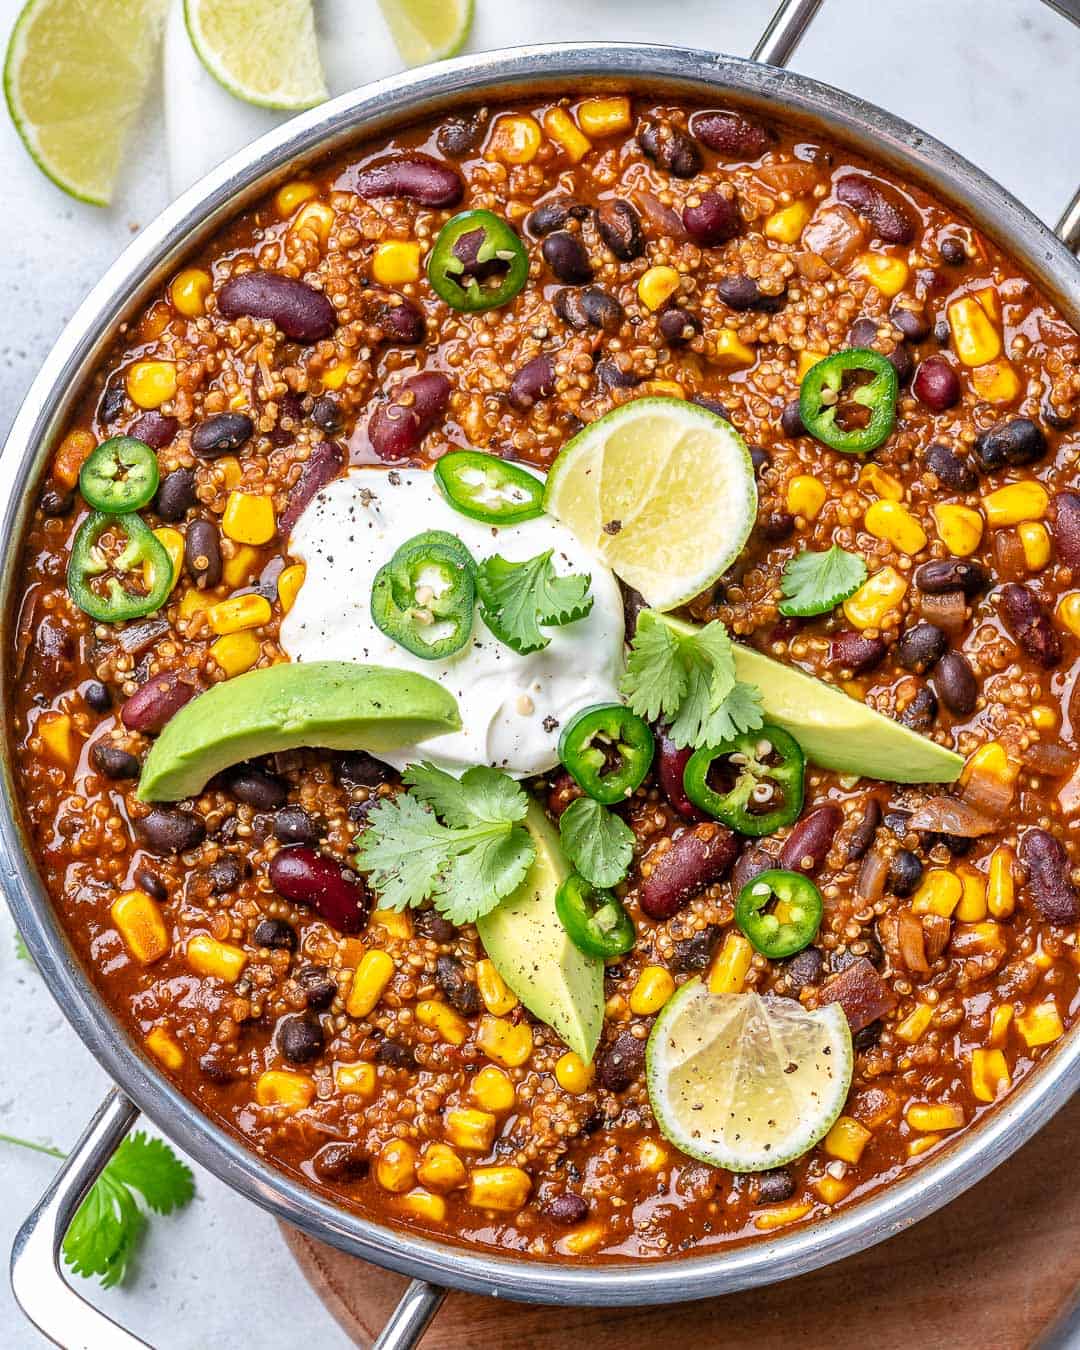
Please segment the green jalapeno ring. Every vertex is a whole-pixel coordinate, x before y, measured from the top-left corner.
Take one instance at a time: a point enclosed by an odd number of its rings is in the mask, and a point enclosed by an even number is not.
[[[506,304],[523,288],[528,277],[529,257],[522,241],[506,221],[485,209],[474,209],[455,215],[441,230],[427,264],[427,276],[436,294],[453,308],[465,312],[480,312]],[[479,233],[480,242],[463,244],[469,236]],[[485,286],[483,282],[491,280],[493,284]],[[477,269],[470,275],[468,269]]]
[[[781,728],[767,724],[756,731],[746,733],[715,747],[702,747],[692,754],[684,767],[683,785],[686,795],[695,806],[741,834],[754,837],[770,834],[794,821],[803,809],[805,758],[796,740]],[[735,783],[727,792],[716,791],[709,781],[710,774],[718,760],[727,760],[737,772]],[[779,806],[767,809],[777,788],[783,795]],[[772,757],[778,757],[779,763],[765,762]]]
[[[76,605],[98,622],[116,623],[142,617],[159,609],[165,604],[173,586],[173,565],[168,553],[141,517],[132,513],[116,514],[93,512],[80,526],[73,544],[67,572],[68,591]],[[115,577],[109,577],[106,595],[102,595],[91,587],[91,579],[102,575],[111,568],[119,572],[139,572],[147,563],[150,568],[150,582],[146,594],[126,590]],[[101,537],[109,530],[116,530],[126,542],[122,550],[111,563],[98,546]]]
[[[865,454],[880,446],[887,438],[894,427],[899,388],[896,370],[884,356],[870,348],[850,348],[828,357],[811,367],[801,382],[799,400],[800,415],[807,432],[827,447],[845,453]],[[837,408],[842,401],[854,402],[870,410],[870,419],[867,426],[846,431],[836,425]],[[841,398],[845,374],[867,372],[873,379]]]
[[[481,451],[451,451],[436,462],[434,470],[436,482],[452,507],[467,517],[491,524],[515,524],[543,515],[543,482],[522,468],[499,457]]]
[[[655,745],[652,731],[644,720],[623,704],[600,704],[587,707],[573,716],[561,733],[558,750],[560,760],[571,776],[587,795],[605,805],[611,805],[627,799],[643,781],[652,763]]]
[[[563,882],[556,893],[555,904],[557,916],[573,944],[586,954],[607,959],[622,955],[631,950],[636,940],[636,932],[632,919],[616,896],[610,891],[596,887],[576,873],[571,873]]]
[[[374,577],[371,596],[371,616],[377,627],[404,649],[424,660],[439,660],[453,655],[467,644],[473,628],[476,598],[474,565],[470,554],[457,538],[443,531],[428,531],[406,542]]]
[[[736,902],[734,917],[736,924],[758,952],[770,959],[780,959],[792,956],[812,943],[820,927],[823,915],[823,900],[820,892],[813,882],[803,874],[777,869],[759,874],[743,887]],[[775,901],[783,906],[782,917],[766,909]]]
[[[100,443],[83,464],[79,476],[79,486],[83,497],[94,510],[107,514],[121,514],[138,510],[150,502],[157,490],[160,476],[157,458],[153,450],[139,439],[128,436],[117,436]]]

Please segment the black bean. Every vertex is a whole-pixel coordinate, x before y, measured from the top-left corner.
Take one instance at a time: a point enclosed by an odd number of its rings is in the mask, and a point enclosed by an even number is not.
[[[899,717],[899,721],[910,729],[925,734],[932,726],[938,711],[937,699],[930,687],[922,686],[907,705]]]
[[[937,663],[933,678],[936,693],[949,711],[958,716],[967,716],[974,710],[978,692],[977,682],[968,660],[961,653],[949,652]]]
[[[683,225],[691,240],[700,247],[716,247],[734,238],[743,227],[737,199],[733,196],[729,197],[717,191],[708,191],[701,195],[698,205],[685,205],[682,214]]]
[[[529,361],[516,372],[509,388],[508,397],[511,406],[518,411],[525,412],[531,409],[537,401],[550,397],[555,391],[555,372],[553,359],[548,354],[540,354]]]
[[[967,262],[967,252],[963,242],[958,236],[948,236],[939,244],[939,252],[942,262],[950,266],[959,266]]]
[[[570,1192],[564,1192],[555,1196],[543,1206],[542,1213],[549,1220],[561,1226],[571,1227],[583,1222],[589,1212],[589,1205],[580,1195]]]
[[[686,132],[666,121],[646,123],[638,133],[637,139],[644,153],[661,169],[679,178],[692,178],[702,169],[702,156],[697,147]]]
[[[286,782],[253,764],[241,764],[227,771],[225,778],[226,788],[237,800],[258,810],[265,811],[273,810],[283,805],[287,799],[288,789]]]
[[[759,1173],[757,1177],[757,1203],[762,1204],[774,1204],[786,1202],[795,1194],[795,1184],[793,1176],[787,1168],[777,1168]]]
[[[908,629],[904,632],[896,646],[895,654],[898,661],[904,668],[922,674],[944,655],[948,647],[948,635],[934,624],[923,622]]]
[[[113,423],[123,412],[125,401],[125,391],[122,384],[116,383],[106,387],[98,407],[98,419],[102,424],[107,426]]]
[[[417,1062],[413,1052],[406,1044],[391,1038],[385,1038],[379,1042],[375,1050],[374,1058],[377,1063],[396,1068],[411,1070],[417,1069]]]
[[[96,742],[90,753],[91,764],[99,773],[112,780],[133,779],[139,777],[141,766],[137,757],[121,748],[105,742]]]
[[[967,559],[950,558],[925,563],[915,571],[914,580],[918,590],[928,594],[944,594],[960,590],[968,599],[972,599],[989,585],[990,577],[986,568],[980,563]]]
[[[890,320],[907,340],[915,343],[923,341],[930,335],[931,325],[925,314],[897,301],[889,311]]]
[[[639,383],[640,377],[633,372],[623,370],[615,360],[604,360],[597,363],[595,370],[598,386],[604,393],[617,388],[632,388]]]
[[[974,467],[966,456],[959,454],[941,442],[936,442],[928,448],[925,458],[926,468],[933,473],[943,485],[957,492],[973,492],[978,486],[978,475]]]
[[[469,115],[464,115],[447,118],[439,127],[436,134],[436,143],[440,152],[450,158],[459,158],[468,154],[478,147],[486,120],[486,114],[481,110]]]
[[[479,996],[476,985],[468,979],[463,964],[455,957],[448,955],[441,955],[436,959],[435,980],[436,984],[451,1005],[464,1016],[474,1016],[479,1008]]]
[[[723,420],[731,422],[731,415],[729,409],[717,399],[701,394],[696,394],[691,397],[690,402],[705,409]]]
[[[1060,664],[1062,657],[1061,641],[1046,607],[1029,587],[1018,583],[1009,583],[1000,590],[1002,616],[1008,629],[1021,648],[1045,670]]]
[[[897,375],[898,382],[902,387],[910,380],[914,366],[914,361],[909,348],[905,343],[900,343],[888,354],[886,359],[892,364]]]
[[[882,817],[881,805],[876,798],[871,796],[865,801],[855,829],[850,836],[846,855],[849,862],[860,860],[868,850],[873,842]]]
[[[206,869],[214,894],[223,894],[235,890],[241,883],[247,874],[247,864],[233,854],[224,854]]]
[[[179,468],[170,472],[161,480],[155,500],[154,508],[161,519],[171,523],[182,521],[191,507],[196,503],[196,475],[194,469],[186,468]]]
[[[756,280],[746,275],[737,274],[723,277],[716,285],[716,292],[722,302],[732,309],[739,312],[752,310],[767,313],[775,313],[783,306],[787,293],[769,294],[762,292]]]
[[[312,1159],[312,1167],[320,1179],[341,1184],[362,1180],[368,1173],[370,1166],[369,1159],[360,1144],[354,1141],[335,1141],[322,1146]]]
[[[284,806],[275,814],[273,832],[275,837],[283,844],[303,844],[314,846],[320,838],[320,830],[312,816],[302,806]]]
[[[890,861],[888,872],[888,884],[891,891],[899,897],[907,897],[913,894],[921,881],[923,870],[922,864],[917,855],[909,850],[901,848]]]
[[[622,307],[616,298],[599,286],[589,286],[581,290],[569,289],[560,290],[555,296],[554,307],[556,314],[572,327],[579,330],[595,327],[609,332],[616,331],[621,324],[624,316]]]
[[[395,781],[397,776],[396,772],[392,767],[364,751],[343,751],[334,755],[332,765],[335,778],[340,785],[348,789],[363,787],[373,788],[385,783]]]
[[[318,1058],[324,1048],[324,1034],[318,1019],[304,1014],[294,1014],[282,1018],[278,1023],[276,1035],[278,1050],[287,1061],[297,1064],[306,1064]]]
[[[767,514],[761,522],[759,527],[764,538],[770,542],[778,542],[790,537],[795,527],[795,518],[790,512],[782,511],[774,511]]]
[[[312,421],[321,429],[327,432],[332,433],[339,431],[342,425],[342,413],[337,401],[331,394],[322,394],[314,400],[311,413]]]
[[[212,520],[201,518],[190,523],[186,534],[184,559],[186,569],[199,589],[212,589],[221,583],[223,564],[218,527]]]
[[[819,984],[823,975],[824,961],[820,949],[811,946],[784,961],[781,968],[784,974],[795,989]]]
[[[326,966],[320,965],[309,965],[301,969],[296,976],[296,981],[304,993],[306,1002],[308,1008],[321,1011],[330,1007],[338,993],[337,983]]]
[[[623,1092],[639,1078],[644,1067],[646,1043],[644,1039],[640,1039],[629,1030],[621,1031],[612,1043],[600,1051],[597,1060],[597,1079],[601,1087],[612,1092]]]
[[[584,285],[593,278],[593,270],[586,247],[580,237],[560,229],[546,236],[541,249],[544,259],[557,279],[565,284]]]
[[[1029,418],[1019,417],[1012,420],[999,423],[981,434],[974,443],[974,452],[983,471],[990,472],[1006,466],[1023,466],[1041,459],[1046,453],[1048,448],[1045,436],[1040,427]]]
[[[853,1036],[853,1047],[856,1051],[861,1052],[871,1049],[879,1042],[884,1026],[879,1018],[855,1032]]]
[[[673,965],[676,970],[684,972],[702,971],[709,966],[713,953],[722,933],[720,926],[713,924],[690,938],[676,941],[673,945],[674,953]]]
[[[671,346],[680,346],[690,341],[702,331],[701,323],[694,315],[680,307],[674,306],[660,313],[658,327],[661,335]]]
[[[40,502],[42,512],[46,517],[57,518],[69,514],[74,504],[74,492],[70,490],[57,490],[53,489],[43,493]]]
[[[535,237],[540,238],[565,227],[569,221],[586,219],[591,209],[566,196],[558,196],[540,204],[530,213],[525,222],[526,231]]]
[[[253,932],[253,941],[257,947],[295,951],[298,944],[297,934],[290,924],[279,918],[262,919]]]
[[[360,303],[361,316],[372,341],[404,345],[416,345],[423,341],[426,333],[426,321],[422,312],[418,307],[395,292],[377,287],[370,287],[361,292]]]
[[[103,713],[109,710],[112,705],[112,698],[108,687],[99,681],[93,680],[84,687],[83,696],[88,706],[96,712]]]
[[[770,464],[770,457],[768,451],[761,446],[751,445],[748,449],[755,474],[758,475]]]
[[[206,834],[205,822],[196,812],[182,809],[155,808],[145,817],[137,822],[136,828],[150,851],[160,856],[176,855],[193,849],[203,842]]]
[[[191,437],[191,448],[194,453],[203,458],[214,459],[240,450],[250,439],[254,431],[254,423],[248,415],[241,413],[220,413],[208,417],[195,428]]]
[[[164,902],[168,896],[168,889],[155,872],[145,867],[141,867],[135,871],[133,878],[135,886],[157,901]]]
[[[640,217],[632,205],[620,198],[602,203],[597,214],[597,229],[604,243],[619,261],[631,261],[641,256],[645,248]]]
[[[801,415],[800,401],[796,399],[786,404],[781,415],[781,428],[785,436],[791,439],[806,435],[806,431]]]
[[[879,321],[866,316],[861,316],[852,324],[848,334],[849,343],[852,347],[871,348],[878,336]]]

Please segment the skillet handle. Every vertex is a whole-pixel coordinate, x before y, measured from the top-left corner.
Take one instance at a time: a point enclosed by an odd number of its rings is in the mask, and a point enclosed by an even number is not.
[[[66,1350],[148,1350],[147,1343],[120,1327],[69,1287],[61,1272],[61,1246],[65,1234],[82,1201],[140,1115],[137,1107],[115,1087],[108,1095],[15,1238],[10,1261],[10,1278],[14,1297],[24,1313],[47,1339]]]

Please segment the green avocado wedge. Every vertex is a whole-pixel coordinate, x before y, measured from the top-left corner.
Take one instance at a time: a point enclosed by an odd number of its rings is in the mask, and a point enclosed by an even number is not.
[[[256,756],[298,748],[361,749],[379,754],[461,729],[456,698],[427,677],[403,670],[345,662],[327,661],[278,665],[245,673],[216,685],[181,708],[166,725],[144,761],[137,794],[142,801],[176,801],[195,796],[215,774],[234,764]]]
[[[549,1025],[584,1062],[591,1062],[598,1043],[604,1016],[603,961],[580,951],[571,941],[556,914],[554,895],[571,870],[555,830],[539,803],[531,801],[524,822],[536,845],[536,858],[521,886],[475,924],[486,952],[508,987],[534,1015]]]

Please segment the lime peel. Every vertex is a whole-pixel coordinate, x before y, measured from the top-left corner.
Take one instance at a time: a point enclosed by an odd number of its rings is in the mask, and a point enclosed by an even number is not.
[[[473,18],[474,0],[379,0],[379,6],[403,62],[410,67],[448,58],[458,53],[467,41]]]
[[[204,67],[229,93],[246,102],[275,110],[297,111],[317,105],[328,97],[316,39],[312,0],[184,0],[184,19],[191,42]]]

